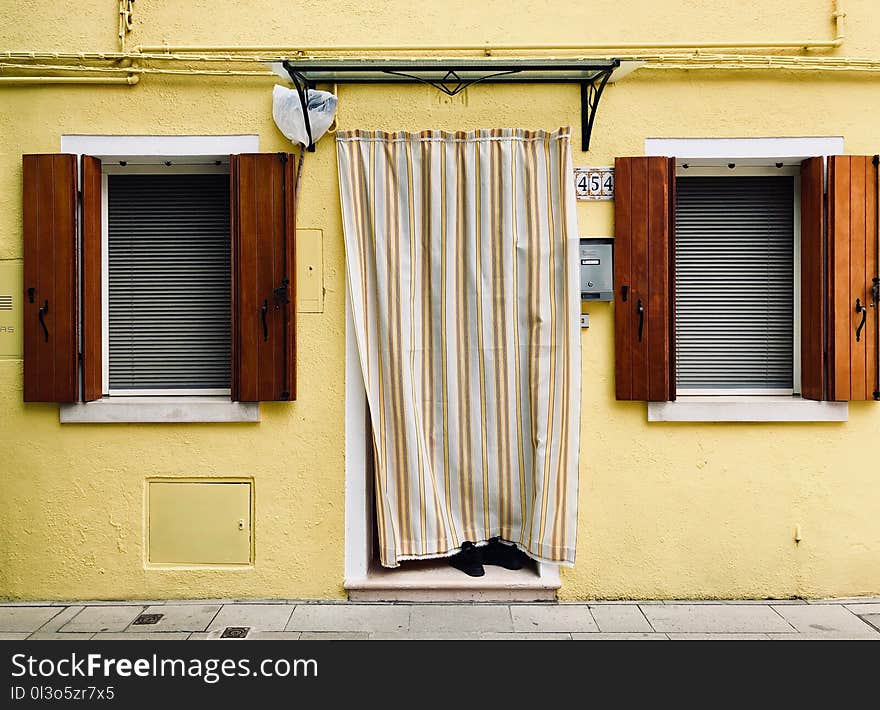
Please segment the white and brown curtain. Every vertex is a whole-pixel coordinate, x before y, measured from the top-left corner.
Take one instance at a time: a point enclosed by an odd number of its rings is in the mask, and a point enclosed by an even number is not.
[[[565,128],[555,132],[498,129],[469,132],[338,132],[337,147],[349,284],[357,340],[374,433],[376,506],[381,563],[393,567],[402,560],[453,555],[464,541],[482,542],[498,534],[537,559],[570,564],[574,562],[577,513],[580,383],[578,239],[569,133]]]

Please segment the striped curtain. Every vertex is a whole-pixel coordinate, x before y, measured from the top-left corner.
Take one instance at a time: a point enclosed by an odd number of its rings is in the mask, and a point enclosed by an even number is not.
[[[393,568],[402,560],[453,555],[465,540],[478,544],[498,535],[536,559],[568,564],[574,562],[577,509],[580,361],[578,235],[568,129],[553,132],[499,129],[470,132],[337,132],[337,151],[351,304],[374,436],[376,508],[381,564]]]

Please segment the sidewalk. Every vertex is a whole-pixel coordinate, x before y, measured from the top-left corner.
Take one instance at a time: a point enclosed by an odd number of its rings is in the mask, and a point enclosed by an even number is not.
[[[206,639],[229,638],[262,639],[596,639],[869,639],[880,640],[880,597],[850,599],[759,601],[671,601],[511,604],[469,603],[447,604],[322,602],[285,600],[227,600],[98,602],[0,602],[0,640],[83,639]]]

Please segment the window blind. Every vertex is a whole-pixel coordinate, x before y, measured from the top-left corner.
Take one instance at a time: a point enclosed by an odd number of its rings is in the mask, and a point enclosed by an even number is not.
[[[109,343],[109,382],[111,390],[228,390],[230,386],[230,262],[229,177],[224,174],[175,174],[108,175]]]
[[[676,185],[675,250],[675,328],[677,385],[678,389],[789,390],[793,388],[793,283],[794,177],[787,176],[678,177]]]

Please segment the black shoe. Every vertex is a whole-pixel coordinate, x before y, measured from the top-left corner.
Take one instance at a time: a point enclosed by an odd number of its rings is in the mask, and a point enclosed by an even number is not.
[[[519,549],[515,546],[502,543],[500,537],[496,537],[489,540],[487,545],[482,548],[482,556],[484,564],[501,566],[510,570],[520,570],[523,566],[523,555]]]
[[[471,541],[463,541],[461,551],[449,558],[449,563],[457,569],[472,577],[482,577],[485,573],[481,558],[480,552]]]

